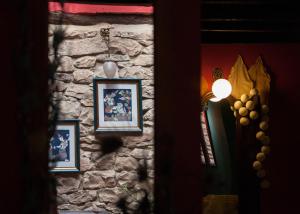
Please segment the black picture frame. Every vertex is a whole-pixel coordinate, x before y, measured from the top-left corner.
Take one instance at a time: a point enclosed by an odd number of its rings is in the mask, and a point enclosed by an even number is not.
[[[141,79],[132,79],[128,78],[124,79],[116,78],[111,79],[103,78],[99,78],[97,77],[93,79],[94,107],[94,127],[95,133],[110,133],[114,132],[123,133],[134,133],[138,134],[143,132],[142,98],[142,88]]]
[[[58,120],[57,122],[56,129],[49,143],[49,171],[52,173],[71,173],[80,172],[80,129],[79,125],[80,119],[66,119],[64,120]]]

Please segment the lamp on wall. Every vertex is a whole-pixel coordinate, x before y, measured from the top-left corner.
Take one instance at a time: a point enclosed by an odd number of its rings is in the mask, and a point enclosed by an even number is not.
[[[118,67],[116,63],[115,62],[111,60],[110,55],[110,48],[109,44],[110,40],[110,28],[101,28],[100,30],[100,34],[105,42],[107,46],[108,50],[108,58],[103,65],[103,69],[105,74],[108,78],[113,78],[117,72],[118,71]]]
[[[224,79],[222,70],[219,68],[215,68],[212,73],[214,82],[213,81],[212,87],[212,91],[207,92],[203,97],[202,95],[202,107],[204,110],[207,109],[208,101],[217,102],[228,97],[231,93],[232,89],[232,87],[229,81],[225,79]]]

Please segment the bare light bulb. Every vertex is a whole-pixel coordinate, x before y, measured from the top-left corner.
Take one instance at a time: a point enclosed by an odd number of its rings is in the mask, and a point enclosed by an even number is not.
[[[215,97],[214,97],[210,99],[210,101],[214,102],[218,102],[222,99]]]
[[[220,99],[226,98],[227,97],[231,94],[232,88],[232,87],[229,81],[225,79],[219,79],[215,81],[212,86],[212,91],[215,96]]]
[[[118,70],[118,67],[115,62],[111,61],[107,61],[103,64],[103,68],[105,75],[109,78],[113,78]]]

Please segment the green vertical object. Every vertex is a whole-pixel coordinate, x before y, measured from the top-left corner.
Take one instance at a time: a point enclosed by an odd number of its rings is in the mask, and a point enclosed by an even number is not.
[[[227,102],[221,102],[217,103],[209,102],[207,114],[210,131],[211,132],[212,144],[216,160],[216,167],[211,167],[207,166],[205,169],[205,184],[206,189],[205,194],[213,194],[222,195],[237,194],[237,184],[235,154],[235,124],[233,115]]]

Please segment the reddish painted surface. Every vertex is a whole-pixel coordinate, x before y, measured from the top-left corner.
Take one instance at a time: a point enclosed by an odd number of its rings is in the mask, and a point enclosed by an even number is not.
[[[138,6],[134,5],[121,5],[99,4],[88,4],[68,3],[64,3],[64,7],[62,8],[60,4],[57,2],[50,2],[49,1],[48,6],[50,12],[62,11],[62,9],[65,13],[78,14],[94,14],[98,13],[119,14],[143,14],[148,15],[153,14],[153,6],[149,5],[142,5]]]
[[[201,49],[202,53],[201,58],[203,75],[210,81],[211,71],[214,67],[218,67],[222,68],[226,77],[227,77],[233,64],[240,53],[248,67],[254,63],[259,55],[261,55],[265,63],[272,78],[271,92],[270,115],[271,155],[267,158],[266,167],[268,173],[268,177],[272,184],[271,188],[262,192],[262,214],[295,213],[295,210],[299,210],[299,199],[300,183],[299,162],[300,142],[299,127],[300,115],[299,110],[300,88],[300,44],[257,44],[249,45],[229,44],[227,45],[203,45]]]

